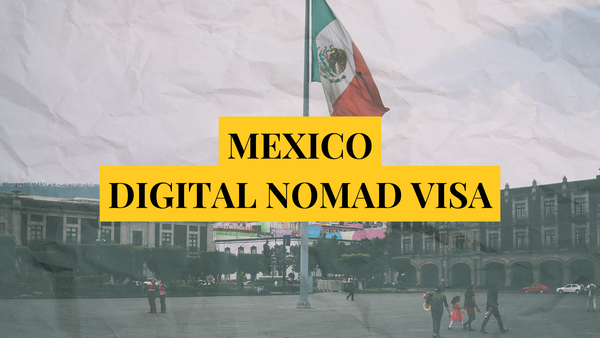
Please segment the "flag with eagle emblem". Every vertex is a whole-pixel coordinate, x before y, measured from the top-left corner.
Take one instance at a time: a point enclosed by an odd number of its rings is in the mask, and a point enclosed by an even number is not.
[[[388,109],[383,105],[380,95],[369,70],[361,54],[348,33],[333,12],[325,0],[313,0],[312,13],[312,81],[322,83],[330,115],[335,116],[382,116]]]

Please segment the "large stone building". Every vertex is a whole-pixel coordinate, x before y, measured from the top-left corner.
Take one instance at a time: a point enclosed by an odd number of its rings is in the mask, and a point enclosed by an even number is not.
[[[121,244],[130,244],[135,246],[158,247],[166,244],[187,248],[192,255],[202,251],[213,250],[212,223],[200,222],[176,222],[172,223],[164,222],[160,223],[150,222],[99,222],[99,199],[75,198],[71,199],[26,195],[21,195],[16,189],[11,193],[0,193],[0,234],[10,234],[15,236],[16,244],[26,246],[33,240],[46,239],[61,243],[75,243],[88,244],[100,241]]]
[[[566,176],[559,184],[537,185],[535,180],[530,187],[510,188],[508,183],[501,192],[501,221],[497,223],[436,223],[396,222],[388,223],[388,234],[392,235],[403,254],[411,257],[412,265],[408,275],[409,281],[419,282],[423,286],[448,285],[454,287],[463,287],[469,285],[485,286],[496,284],[506,287],[519,288],[534,283],[540,283],[554,287],[573,282],[582,283],[600,280],[600,175],[594,179],[568,182]]]

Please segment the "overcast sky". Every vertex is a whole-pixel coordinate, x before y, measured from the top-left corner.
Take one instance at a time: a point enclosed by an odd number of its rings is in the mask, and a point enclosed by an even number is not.
[[[128,1],[78,3],[70,0],[0,1],[0,182],[97,183],[100,165],[217,165],[218,116],[302,116],[304,0]],[[501,165],[502,188],[506,182],[513,187],[560,182],[565,175],[570,181],[593,178],[600,173],[600,4],[596,1],[455,1],[329,0],[328,2],[364,56],[389,111],[382,118],[383,165]],[[327,106],[319,82],[311,84],[311,116],[327,116]]]

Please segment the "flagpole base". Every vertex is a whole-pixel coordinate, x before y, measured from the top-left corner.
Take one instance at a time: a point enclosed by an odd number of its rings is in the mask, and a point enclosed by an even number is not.
[[[298,301],[297,308],[300,309],[311,309],[311,305],[310,302],[306,301],[300,301],[299,303]]]

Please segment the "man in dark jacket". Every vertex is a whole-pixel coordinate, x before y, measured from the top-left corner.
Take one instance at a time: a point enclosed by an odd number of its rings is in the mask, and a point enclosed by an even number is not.
[[[509,329],[504,329],[502,321],[501,316],[498,309],[499,304],[498,303],[498,294],[499,286],[495,285],[497,286],[492,286],[489,290],[487,294],[487,298],[486,307],[487,311],[481,327],[480,332],[486,334],[485,328],[492,314],[495,317],[498,323],[501,333],[505,333],[509,331]]]
[[[352,299],[350,300],[354,301],[355,285],[354,281],[351,281],[347,286],[347,290],[349,293],[346,298],[347,300],[351,297]]]
[[[440,337],[439,333],[443,312],[444,306],[448,313],[449,317],[451,317],[451,313],[449,309],[446,296],[442,293],[444,288],[440,286],[436,288],[435,292],[431,294],[427,301],[431,306],[432,325],[433,331],[433,338]]]

